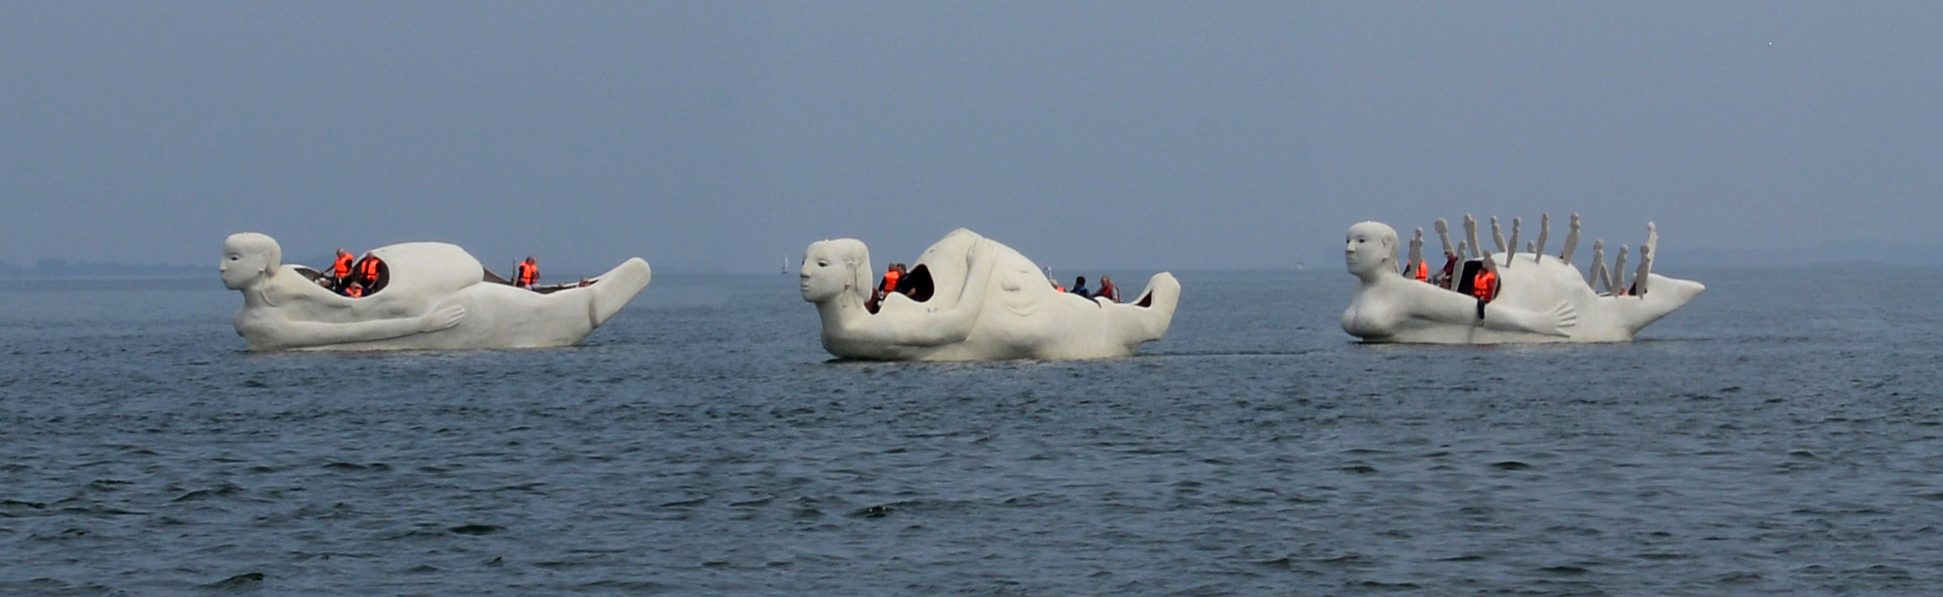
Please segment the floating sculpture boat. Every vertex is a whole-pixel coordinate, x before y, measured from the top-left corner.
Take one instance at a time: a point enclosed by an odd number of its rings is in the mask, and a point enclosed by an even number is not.
[[[1475,219],[1465,215],[1467,239],[1453,249],[1443,220],[1436,223],[1448,264],[1437,276],[1413,275],[1429,266],[1421,258],[1422,230],[1414,232],[1408,264],[1400,273],[1397,261],[1398,235],[1392,227],[1378,222],[1361,222],[1349,228],[1345,258],[1348,271],[1359,278],[1359,289],[1341,321],[1345,332],[1369,342],[1472,344],[1561,342],[1617,342],[1633,340],[1638,331],[1690,302],[1706,289],[1702,284],[1651,273],[1657,255],[1657,229],[1649,222],[1647,242],[1640,247],[1640,266],[1631,283],[1624,282],[1625,247],[1621,248],[1617,266],[1608,272],[1603,264],[1603,243],[1596,243],[1590,283],[1570,262],[1578,239],[1579,219],[1575,213],[1564,251],[1557,257],[1542,254],[1550,218],[1544,218],[1537,242],[1518,252],[1519,221],[1514,220],[1511,241],[1506,245],[1496,219],[1491,220],[1496,253],[1481,255]],[[1496,294],[1482,301],[1473,285],[1480,270],[1492,272],[1496,277]],[[1606,288],[1604,293],[1594,291],[1595,282]]]
[[[371,350],[519,348],[573,345],[614,315],[650,283],[651,269],[643,259],[632,258],[599,276],[568,285],[530,289],[513,286],[485,269],[481,263],[461,248],[447,243],[419,242],[390,245],[369,251],[385,265],[381,281],[360,298],[349,298],[320,285],[317,270],[281,264],[282,250],[274,238],[258,233],[237,233],[226,239],[220,269],[226,288],[243,292],[245,303],[235,314],[234,325],[251,350]]]
[[[1085,298],[1056,290],[1036,264],[1010,247],[961,228],[926,249],[897,285],[904,291],[886,295],[873,311],[870,307],[875,277],[867,246],[855,239],[824,240],[809,245],[800,272],[803,300],[816,304],[822,323],[822,346],[833,355],[847,359],[949,361],[1020,359],[1077,359],[1128,356],[1142,343],[1160,339],[1167,331],[1179,300],[1180,284],[1170,273],[1155,274],[1137,300],[1124,305],[1105,298]]]

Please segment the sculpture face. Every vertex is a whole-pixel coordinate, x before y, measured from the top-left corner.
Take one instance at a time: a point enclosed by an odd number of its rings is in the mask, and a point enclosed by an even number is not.
[[[238,233],[230,236],[224,242],[223,255],[218,268],[227,289],[242,290],[256,280],[268,276],[280,266],[280,249],[271,237],[255,233]]]
[[[813,303],[824,303],[835,299],[846,291],[854,291],[859,271],[869,267],[866,257],[858,251],[859,247],[851,247],[841,239],[815,242],[806,250],[799,276],[801,280],[800,291],[804,300]]]
[[[1397,241],[1396,231],[1387,225],[1375,222],[1362,222],[1351,227],[1346,236],[1345,257],[1348,270],[1352,273],[1360,276],[1394,264]]]

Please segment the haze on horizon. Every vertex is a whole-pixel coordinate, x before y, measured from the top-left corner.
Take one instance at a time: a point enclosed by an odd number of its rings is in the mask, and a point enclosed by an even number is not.
[[[524,254],[588,271],[641,255],[662,271],[773,271],[814,240],[852,235],[868,242],[878,263],[909,259],[952,228],[969,226],[1061,272],[1340,265],[1343,230],[1372,218],[1408,231],[1437,217],[1554,215],[1553,248],[1562,240],[1564,214],[1584,213],[1587,239],[1637,244],[1649,219],[1662,227],[1662,271],[1757,256],[1895,259],[1883,247],[1931,248],[1909,259],[1937,263],[1943,199],[1943,8],[1927,3],[1728,2],[1724,3],[905,3],[74,3],[0,2],[0,260],[214,264],[224,236],[249,229],[278,237],[291,260],[412,240],[450,240],[502,269]]]

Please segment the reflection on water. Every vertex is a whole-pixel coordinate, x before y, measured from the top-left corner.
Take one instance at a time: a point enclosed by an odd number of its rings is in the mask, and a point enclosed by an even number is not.
[[[282,594],[438,592],[910,593],[1302,593],[1367,591],[1700,593],[1793,592],[1921,593],[1943,584],[1943,417],[1931,371],[1940,353],[1937,271],[1668,271],[1707,282],[1710,292],[1626,345],[1491,347],[1359,346],[1337,327],[1354,281],[1337,270],[1279,273],[1182,273],[1183,304],[1169,337],[1129,359],[1062,363],[902,364],[828,362],[793,276],[659,276],[634,304],[577,349],[385,354],[247,354],[228,324],[239,299],[210,280],[0,282],[0,546],[0,593],[265,591]],[[1132,281],[1152,272],[1105,272]]]

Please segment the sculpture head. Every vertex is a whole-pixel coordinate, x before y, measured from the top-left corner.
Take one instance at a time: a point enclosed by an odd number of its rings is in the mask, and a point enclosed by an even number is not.
[[[1398,235],[1393,228],[1380,222],[1366,221],[1351,226],[1346,236],[1345,258],[1348,272],[1366,278],[1371,274],[1386,271],[1396,273]]]
[[[849,294],[860,304],[867,298],[872,287],[872,273],[870,269],[868,249],[860,240],[846,239],[822,240],[811,244],[806,250],[803,262],[800,267],[801,293],[804,301],[821,304]]]
[[[219,262],[219,270],[227,289],[240,290],[249,286],[257,280],[267,278],[280,267],[281,253],[280,245],[272,238],[261,233],[245,232],[231,235],[225,240],[223,257]]]

